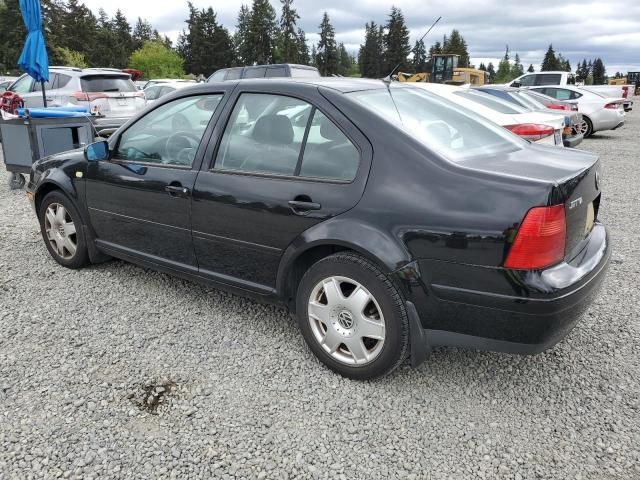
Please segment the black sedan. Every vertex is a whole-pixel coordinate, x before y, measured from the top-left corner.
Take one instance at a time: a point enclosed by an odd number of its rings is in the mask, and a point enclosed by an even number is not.
[[[78,268],[114,257],[242,294],[286,305],[297,317],[301,332],[314,354],[332,369],[348,377],[363,379],[387,374],[409,357],[413,365],[419,364],[433,346],[451,345],[530,354],[550,348],[570,331],[602,281],[611,252],[606,228],[598,222],[600,162],[593,154],[534,145],[465,110],[414,86],[378,81],[338,79],[284,80],[271,79],[212,83],[182,90],[161,99],[117,131],[108,141],[47,158],[34,164],[28,189],[40,222],[44,243],[54,259],[65,267]]]

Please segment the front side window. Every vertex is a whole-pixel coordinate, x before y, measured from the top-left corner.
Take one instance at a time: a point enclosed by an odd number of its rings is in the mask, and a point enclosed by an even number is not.
[[[229,170],[263,174],[293,176],[341,181],[350,181],[355,178],[360,158],[359,151],[338,127],[320,111],[305,101],[281,95],[245,93],[241,95],[231,115],[219,147],[215,163],[215,170]]]
[[[10,89],[12,91],[19,94],[23,94],[31,92],[31,88],[33,80],[29,75],[25,75],[14,83]]]
[[[489,122],[485,119],[469,110],[416,87],[392,86],[390,90],[380,89],[355,92],[348,94],[369,109],[391,123],[398,125],[426,146],[453,161],[461,161],[471,157],[515,151],[524,147],[526,143],[506,130]]]
[[[536,77],[535,85],[560,85],[562,74],[537,74]]]
[[[120,160],[174,166],[191,167],[203,135],[213,115],[223,96],[222,94],[214,94],[186,97],[172,101],[153,110],[136,122],[121,135],[115,157]]]
[[[145,95],[148,101],[149,100],[155,100],[159,98],[162,88],[161,86],[153,86],[144,90]]]
[[[225,70],[219,70],[216,72],[209,78],[207,82],[209,83],[214,82],[223,81],[227,72],[226,68]]]

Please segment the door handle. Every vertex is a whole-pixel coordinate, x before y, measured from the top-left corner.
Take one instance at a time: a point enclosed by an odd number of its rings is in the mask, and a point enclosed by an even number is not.
[[[321,204],[309,201],[303,201],[293,200],[288,202],[288,204],[295,214],[304,214],[310,211],[315,210],[321,210]]]
[[[166,186],[165,187],[165,191],[169,193],[172,197],[184,197],[188,196],[190,192],[189,189],[180,185],[171,184]]]

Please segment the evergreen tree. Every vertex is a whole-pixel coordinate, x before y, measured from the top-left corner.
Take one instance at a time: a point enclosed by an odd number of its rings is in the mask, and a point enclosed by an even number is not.
[[[427,60],[427,54],[425,45],[422,40],[417,40],[412,51],[413,55],[412,63],[414,72],[426,72]]]
[[[236,52],[236,57],[238,65],[248,65],[252,55],[251,50],[251,46],[249,43],[249,35],[251,20],[251,12],[247,6],[242,4],[237,19],[236,31],[234,35],[234,41]]]
[[[116,42],[113,30],[113,25],[111,19],[103,9],[99,9],[97,22],[96,39],[96,44],[101,46],[90,53],[87,58],[89,65],[110,68],[115,68],[115,63],[113,53],[115,48]]]
[[[585,82],[586,78],[588,77],[589,73],[587,65],[587,60],[585,59],[584,58],[582,63],[578,62],[578,66],[576,69],[576,81],[579,82]]]
[[[407,57],[411,51],[409,40],[409,32],[403,15],[400,9],[392,7],[386,27],[387,33],[384,38],[384,46],[385,74],[389,74],[397,65],[397,70],[406,71],[409,66]]]
[[[487,66],[487,72],[489,75],[489,83],[493,83],[495,81],[496,73],[494,66],[492,62],[490,62]]]
[[[311,62],[310,58],[309,49],[307,42],[305,32],[299,27],[296,35],[298,44],[298,51],[297,55],[299,64],[307,65]]]
[[[529,68],[528,66],[527,72],[532,73],[536,72],[535,71],[535,70],[532,64],[530,64]]]
[[[20,55],[26,34],[26,30],[23,23],[17,1],[10,0],[5,4],[0,3],[0,74],[8,71],[14,73],[18,73],[18,69],[17,62]]]
[[[317,52],[316,45],[312,43],[312,47],[310,56],[310,60],[309,64],[313,66],[317,67],[316,59],[317,57]]]
[[[457,29],[453,29],[449,37],[445,37],[446,41],[446,44],[443,48],[443,54],[454,54],[459,55],[458,66],[465,68],[469,66],[469,56],[466,42]]]
[[[520,61],[520,58],[518,53],[517,52],[514,58],[514,63],[511,67],[511,70],[510,79],[516,78],[524,74],[524,71],[523,66]]]
[[[278,44],[279,55],[280,55],[279,61],[286,63],[299,63],[299,46],[296,29],[296,21],[300,18],[297,12],[292,6],[293,0],[281,0],[282,6]]]
[[[322,76],[330,76],[338,73],[339,65],[339,56],[335,39],[335,32],[333,27],[330,22],[327,12],[324,12],[322,21],[320,25],[320,39],[317,46],[316,60],[316,64]]]
[[[541,71],[553,71],[558,70],[558,62],[552,45],[550,44],[543,60],[541,68]]]
[[[339,63],[338,74],[341,76],[348,76],[351,74],[353,63],[352,57],[351,56],[346,49],[344,43],[340,43],[338,47],[339,59],[340,57]]]
[[[127,20],[122,11],[118,9],[112,22],[113,26],[112,28],[115,45],[114,44],[115,51],[112,53],[114,68],[126,68],[128,64],[129,58],[133,50],[133,43],[131,33],[131,28]]]
[[[276,33],[276,12],[269,2],[269,0],[253,0],[253,3],[250,17],[249,28],[247,39],[247,45],[250,46],[247,59],[245,60],[246,64],[268,64],[273,63]]]
[[[605,67],[601,58],[596,58],[593,62],[592,70],[593,82],[594,85],[601,85],[606,83],[606,71]]]
[[[507,44],[505,54],[503,58],[498,65],[498,69],[495,75],[495,83],[505,83],[509,81],[513,78],[512,76],[510,61],[509,48]]]
[[[360,47],[358,58],[358,65],[361,76],[367,78],[378,78],[382,77],[382,43],[380,39],[380,32],[377,25],[373,21],[365,25],[365,42]]]
[[[138,17],[136,24],[133,30],[132,37],[132,46],[133,50],[137,50],[143,47],[146,42],[150,40],[154,39],[154,33],[153,28],[149,22]]]
[[[97,19],[88,8],[77,0],[69,0],[67,4],[61,19],[63,23],[62,34],[64,39],[59,46],[64,47],[72,51],[81,53],[88,59],[90,64],[94,64],[92,59],[96,52],[97,48],[96,36],[97,30]],[[117,52],[111,52],[112,55]]]

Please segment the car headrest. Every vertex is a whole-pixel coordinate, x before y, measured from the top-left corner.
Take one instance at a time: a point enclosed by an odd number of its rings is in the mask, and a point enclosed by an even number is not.
[[[278,145],[288,145],[293,142],[294,134],[292,125],[290,120],[287,116],[271,114],[260,117],[255,124],[253,132],[253,137],[257,142]]]
[[[320,128],[320,133],[322,137],[328,140],[335,141],[340,140],[343,136],[342,132],[337,128],[333,122],[326,117],[323,117],[321,121]]]

